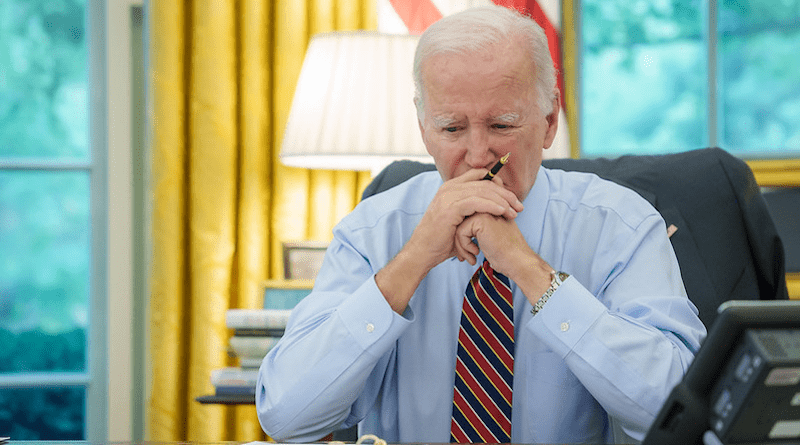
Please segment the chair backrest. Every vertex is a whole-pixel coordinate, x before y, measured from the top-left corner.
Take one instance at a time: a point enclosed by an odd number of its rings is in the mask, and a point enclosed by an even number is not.
[[[762,193],[766,201],[768,209],[784,247],[786,270],[789,273],[800,273],[800,231],[797,230],[800,225],[800,188],[795,187],[785,188],[771,189]]]
[[[726,300],[788,299],[786,284],[783,246],[751,170],[746,163],[718,148],[708,148],[669,155],[633,155],[610,159],[558,159],[544,161],[543,165],[548,168],[589,172],[634,190],[650,202],[663,216],[667,226],[673,225],[678,229],[670,238],[677,256],[688,295],[698,308],[701,319],[708,329],[713,324],[720,304]],[[390,188],[421,172],[436,169],[433,165],[407,161],[397,161],[384,169],[365,189],[362,199]]]

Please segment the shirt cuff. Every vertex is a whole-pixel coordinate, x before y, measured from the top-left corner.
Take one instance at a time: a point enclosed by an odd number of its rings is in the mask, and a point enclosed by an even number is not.
[[[558,288],[547,302],[537,314],[531,318],[528,327],[557,354],[563,359],[571,352],[580,340],[605,312],[608,309],[577,281],[574,277],[570,276]]]
[[[409,325],[411,321],[393,311],[378,288],[373,275],[339,306],[337,312],[343,324],[355,340],[364,350],[376,355],[381,355],[393,347],[395,342]]]

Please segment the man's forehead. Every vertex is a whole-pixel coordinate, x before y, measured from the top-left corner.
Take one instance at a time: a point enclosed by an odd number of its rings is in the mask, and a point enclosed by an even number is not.
[[[532,82],[533,77],[518,65],[513,63],[500,68],[487,66],[485,72],[479,69],[470,76],[463,71],[445,65],[442,69],[422,72],[425,81],[422,85],[421,92],[430,121],[439,126],[447,126],[465,118],[511,123],[528,114],[528,110],[535,101],[536,90]]]

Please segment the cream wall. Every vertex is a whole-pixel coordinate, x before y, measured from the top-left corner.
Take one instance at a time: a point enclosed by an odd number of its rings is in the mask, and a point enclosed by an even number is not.
[[[106,30],[106,45],[108,181],[108,207],[107,308],[108,408],[107,413],[108,441],[129,441],[141,439],[141,418],[143,386],[141,379],[144,363],[134,363],[135,351],[144,347],[142,338],[135,338],[134,320],[136,316],[135,297],[144,300],[144,295],[134,295],[135,284],[134,279],[134,183],[144,184],[141,172],[136,172],[139,177],[133,176],[133,146],[131,72],[131,11],[133,7],[141,7],[144,0],[105,0]]]

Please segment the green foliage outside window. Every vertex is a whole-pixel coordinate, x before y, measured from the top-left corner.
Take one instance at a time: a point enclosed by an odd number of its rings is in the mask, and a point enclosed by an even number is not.
[[[84,20],[85,0],[5,0],[0,2],[0,157],[52,157],[85,158],[89,157],[88,130],[88,97],[86,68],[87,50]]]
[[[800,47],[800,0],[762,0],[756,1],[728,0],[723,2],[720,9],[719,30],[720,57],[719,61],[721,110],[723,121],[721,128],[721,139],[729,150],[746,155],[773,157],[800,154]]]
[[[54,440],[58,441],[69,440],[85,440],[83,421],[84,403],[83,388],[65,387],[60,388],[12,389],[0,390],[0,435],[11,438],[16,441]]]
[[[64,161],[80,164],[90,161],[87,44],[85,20],[86,0],[0,0],[0,160],[8,167],[0,170],[0,346],[0,375],[11,378],[37,375],[53,375],[45,383],[0,387],[0,436],[9,436],[14,440],[56,440],[85,439],[86,387],[59,381],[59,374],[66,372],[79,375],[87,372],[91,255],[91,170],[83,168],[60,167]],[[26,163],[46,163],[53,167],[40,170],[25,167]]]
[[[611,156],[627,153],[668,153],[709,146],[712,142],[742,157],[795,157],[800,154],[800,59],[796,54],[800,43],[800,0],[722,0],[711,3],[716,12],[717,28],[712,35],[707,29],[709,13],[707,2],[686,0],[581,0],[581,89],[580,104],[581,154],[586,157]],[[716,42],[716,69],[709,73],[709,39]],[[716,104],[709,103],[709,74],[716,77]],[[716,110],[716,121],[710,122],[710,110]]]
[[[89,185],[86,173],[65,171],[58,172],[0,171],[0,285],[0,328],[16,333],[36,330],[51,334],[70,331],[75,328],[86,329],[88,324],[89,268]],[[45,371],[51,369],[38,369],[20,368],[19,371]],[[85,364],[81,365],[73,371],[85,370]]]

